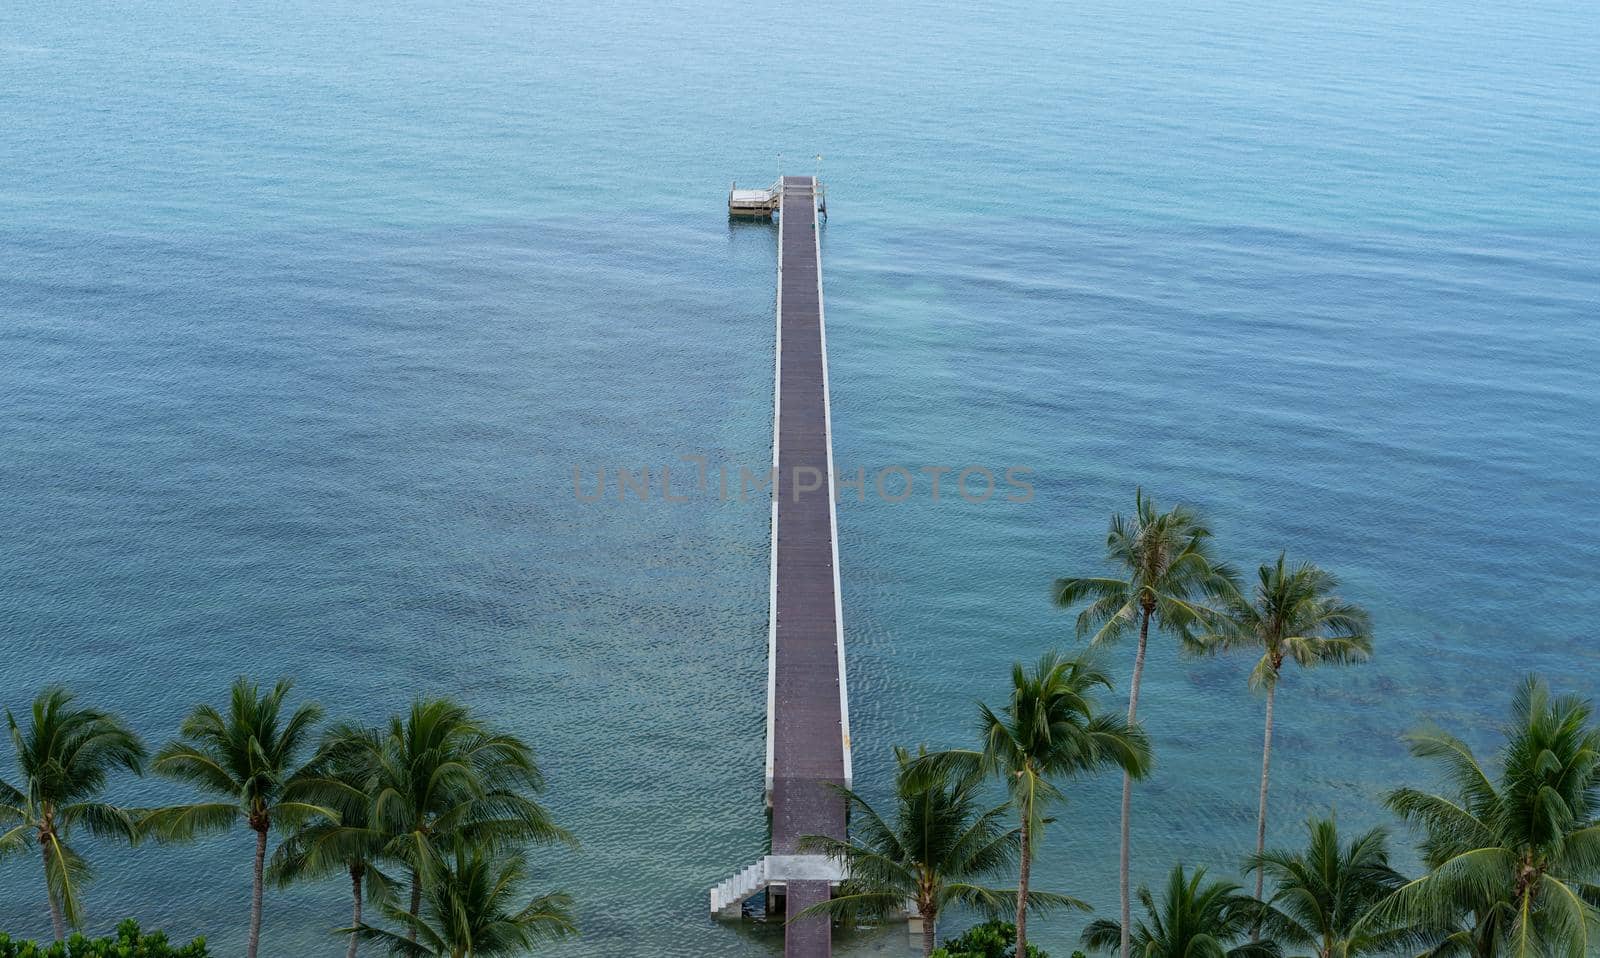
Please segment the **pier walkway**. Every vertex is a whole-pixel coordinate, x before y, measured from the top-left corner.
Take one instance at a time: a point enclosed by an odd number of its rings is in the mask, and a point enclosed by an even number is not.
[[[779,201],[779,264],[776,337],[771,589],[769,613],[766,793],[772,812],[771,854],[711,891],[711,911],[720,917],[737,918],[744,900],[762,889],[769,890],[769,914],[781,909],[791,914],[828,897],[841,878],[837,864],[821,856],[801,853],[801,839],[807,835],[846,836],[846,804],[832,785],[851,785],[852,777],[839,576],[825,328],[822,299],[816,180],[812,177],[782,177]],[[831,953],[831,922],[821,918],[787,925],[785,958],[823,958]]]

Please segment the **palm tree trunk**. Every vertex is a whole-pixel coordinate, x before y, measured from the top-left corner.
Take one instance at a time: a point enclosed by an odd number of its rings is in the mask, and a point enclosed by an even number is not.
[[[266,827],[256,828],[256,846],[253,873],[252,902],[247,949],[247,958],[256,958],[258,952],[263,903],[264,869],[266,855],[268,831]]]
[[[420,911],[421,895],[420,872],[414,868],[411,873],[411,885],[409,913],[414,918],[418,916]],[[415,943],[417,934],[415,923],[408,924],[407,939],[410,943]]]
[[[362,923],[362,911],[363,881],[364,865],[357,863],[350,866],[349,871],[351,879],[353,898],[353,913],[352,928],[358,928]],[[347,958],[357,958],[359,938],[356,932],[352,931],[347,950]]]
[[[1132,781],[1131,774],[1125,772],[1121,802],[1119,888],[1121,920],[1120,947],[1120,958],[1129,958],[1131,944],[1130,835]],[[1151,614],[1148,609],[1142,612],[1139,638],[1129,692],[1128,720],[1130,724],[1136,721],[1138,701],[1146,657],[1149,627]]]
[[[61,906],[54,891],[50,886],[51,848],[47,839],[41,839],[41,851],[45,873],[46,891],[54,938],[58,942],[65,939],[65,924]]]
[[[1015,923],[1017,936],[1016,940],[1015,955],[1026,956],[1026,920],[1028,891],[1031,863],[1031,835],[1030,831],[1031,807],[1023,809],[1021,829],[1021,849],[1020,853],[1017,908]]]
[[[1273,730],[1276,686],[1275,681],[1268,684],[1267,691],[1264,737],[1259,792],[1258,830],[1256,848],[1258,859],[1264,852],[1267,822],[1270,759]],[[1255,894],[1256,900],[1262,900],[1264,889],[1264,870],[1257,868]],[[1251,939],[1255,941],[1259,933],[1258,924]]]
[[[936,930],[937,912],[925,909],[921,911],[922,930],[922,952],[923,958],[929,958],[936,947]]]

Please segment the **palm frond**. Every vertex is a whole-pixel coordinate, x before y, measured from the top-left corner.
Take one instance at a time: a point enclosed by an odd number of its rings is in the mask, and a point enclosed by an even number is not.
[[[120,807],[100,802],[81,802],[59,808],[57,814],[63,825],[83,825],[92,833],[98,836],[121,838],[133,842],[138,836],[137,824],[132,813]]]
[[[148,834],[160,841],[184,842],[192,840],[199,835],[223,831],[244,819],[244,811],[239,805],[230,803],[199,803],[187,805],[145,810],[137,822],[140,834]]]

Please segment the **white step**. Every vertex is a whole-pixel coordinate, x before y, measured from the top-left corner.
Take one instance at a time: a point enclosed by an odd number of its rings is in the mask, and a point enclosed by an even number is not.
[[[713,916],[725,918],[737,918],[740,914],[742,902],[766,887],[766,859],[746,867],[740,872],[710,890],[710,909]]]
[[[714,918],[735,919],[741,917],[743,901],[773,884],[784,885],[792,881],[827,881],[834,886],[846,878],[840,864],[820,855],[769,855],[711,889],[709,896],[710,911]]]

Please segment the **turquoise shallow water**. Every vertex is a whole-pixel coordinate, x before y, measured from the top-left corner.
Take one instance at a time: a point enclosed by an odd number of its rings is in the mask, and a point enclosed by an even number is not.
[[[1563,673],[1562,687],[1596,696],[1596,618],[1600,194],[1600,22],[1591,6],[1264,2],[909,5],[614,4],[557,10],[501,3],[47,4],[24,0],[0,7],[0,704],[19,709],[45,681],[65,681],[160,741],[235,673],[286,674],[343,717],[377,717],[425,690],[460,695],[537,743],[552,780],[551,802],[585,846],[541,857],[541,882],[576,894],[586,935],[552,955],[779,954],[776,937],[714,925],[703,916],[705,888],[759,853],[768,514],[759,502],[576,503],[570,469],[670,464],[685,453],[758,469],[769,457],[774,233],[724,222],[725,184],[823,165],[834,215],[823,237],[837,460],[841,467],[1013,465],[1034,469],[1034,502],[970,504],[949,497],[842,504],[840,532],[858,782],[881,790],[892,743],[959,743],[1010,661],[1070,640],[1070,623],[1044,601],[1051,576],[1094,569],[1106,518],[1139,484],[1206,509],[1229,558],[1250,565],[1286,548],[1336,569],[1379,622],[1379,660],[1357,671],[1291,680],[1281,701],[1274,835],[1330,805],[1348,822],[1378,821],[1383,790],[1420,777],[1396,736],[1427,716],[1488,742],[1518,672]],[[1161,767],[1137,798],[1137,873],[1153,881],[1178,857],[1228,870],[1250,841],[1260,704],[1243,691],[1243,662],[1185,663],[1158,647],[1144,699]],[[128,914],[241,951],[250,847],[242,834],[187,849],[95,849],[92,925]],[[1115,781],[1074,786],[1040,864],[1039,882],[1115,910]],[[346,906],[338,884],[273,895],[267,910],[268,955],[331,953]],[[0,862],[0,928],[38,934],[48,929],[32,861]],[[1078,922],[1062,918],[1035,931],[1050,950],[1070,951]],[[897,937],[853,939],[842,952],[900,954]],[[172,797],[166,785],[127,782],[129,801]]]

